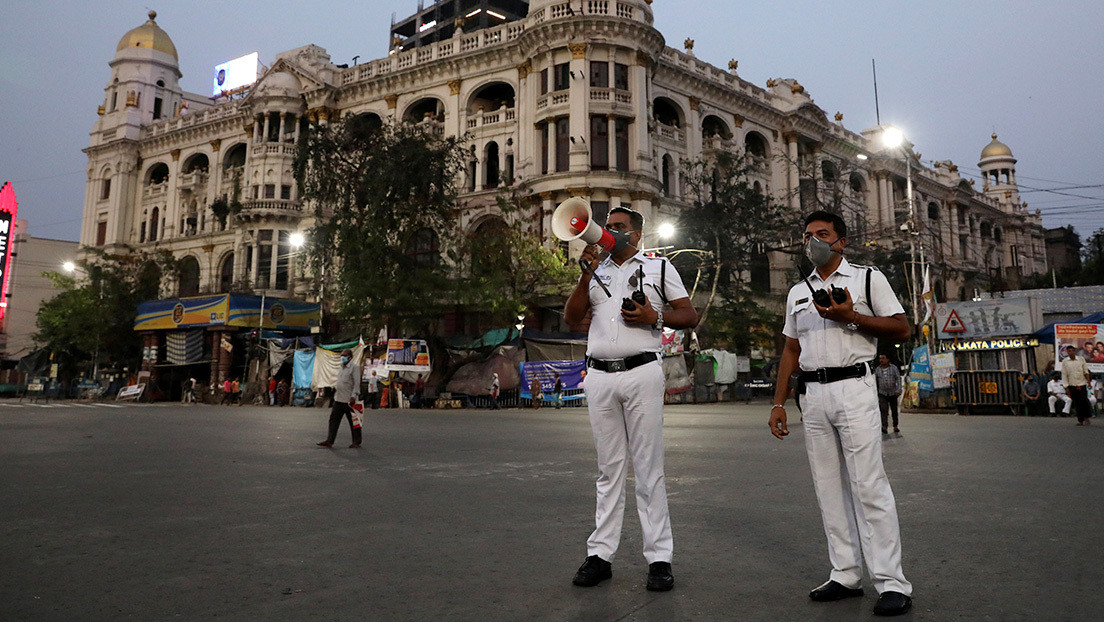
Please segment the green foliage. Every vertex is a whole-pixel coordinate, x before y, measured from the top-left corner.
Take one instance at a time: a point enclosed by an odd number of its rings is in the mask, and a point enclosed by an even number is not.
[[[520,224],[516,199],[504,199],[499,206],[506,218],[495,235],[468,238],[460,233],[456,183],[468,154],[459,138],[439,136],[424,126],[401,124],[380,126],[359,116],[322,126],[317,125],[299,141],[295,173],[304,199],[313,202],[317,224],[308,234],[306,253],[312,272],[323,279],[324,298],[348,325],[367,333],[383,324],[406,334],[435,335],[442,314],[461,306],[488,314],[493,321],[513,325],[516,313],[559,282],[562,257],[540,246],[540,240]]]
[[[101,249],[87,248],[88,258],[78,263],[80,278],[53,272],[44,273],[61,292],[41,305],[36,320],[35,341],[55,354],[55,358],[66,371],[73,371],[81,363],[97,358],[101,368],[116,366],[135,366],[140,353],[140,338],[133,328],[137,307],[140,302],[158,298],[162,276],[176,270],[176,264],[168,251],[112,254]]]
[[[1104,285],[1104,228],[1100,228],[1088,238],[1083,250],[1082,268],[1079,280],[1079,285]]]
[[[763,337],[754,327],[776,323],[777,319],[754,296],[753,278],[762,278],[749,272],[749,266],[765,267],[764,254],[780,247],[780,241],[796,234],[800,216],[784,206],[774,203],[770,196],[756,191],[749,176],[757,169],[741,155],[718,151],[710,157],[684,163],[688,194],[694,204],[680,216],[681,245],[710,252],[712,257],[703,263],[686,255],[675,259],[675,263],[684,279],[690,283],[688,271],[701,269],[702,285],[709,288],[718,317],[711,323],[707,322],[710,307],[702,309],[702,331],[716,343],[724,343],[740,352],[753,345],[765,345]]]

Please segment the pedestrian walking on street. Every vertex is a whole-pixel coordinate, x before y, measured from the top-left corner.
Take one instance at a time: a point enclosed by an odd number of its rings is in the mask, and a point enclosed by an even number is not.
[[[490,389],[491,404],[491,408],[496,410],[500,408],[498,401],[499,391],[500,385],[498,373],[493,373],[493,377]]]
[[[276,402],[276,396],[277,382],[274,376],[270,376],[267,386],[268,391],[269,405],[274,406]]]
[[[888,424],[889,414],[892,413],[893,432],[896,434],[900,432],[899,427],[899,419],[898,404],[902,386],[900,372],[896,365],[891,364],[887,355],[881,353],[878,357],[879,364],[874,373],[876,378],[880,414],[881,418],[881,431],[883,435],[888,433]]]
[[[558,372],[555,376],[555,381],[553,391],[553,401],[556,409],[560,409],[562,406],[562,400],[563,382]]]
[[[1090,375],[1084,358],[1078,355],[1076,346],[1070,345],[1066,347],[1066,351],[1069,356],[1062,364],[1061,371],[1062,383],[1076,411],[1077,421],[1077,426],[1091,425],[1092,407],[1088,395],[1089,379]]]
[[[323,447],[332,447],[336,439],[342,417],[347,420],[351,429],[352,443],[349,448],[360,448],[362,441],[362,428],[358,425],[354,425],[360,420],[354,420],[352,408],[356,403],[356,394],[359,388],[359,366],[352,361],[352,352],[347,349],[341,352],[341,367],[338,374],[334,391],[333,404],[330,415],[328,433],[326,440],[316,444]]]
[[[902,572],[901,542],[896,503],[882,461],[882,439],[878,425],[878,391],[870,363],[876,353],[879,339],[900,343],[912,334],[902,307],[884,274],[874,268],[852,265],[842,256],[847,243],[846,223],[839,215],[817,210],[805,218],[805,253],[816,269],[788,292],[784,329],[785,343],[779,367],[775,396],[768,423],[771,433],[780,440],[789,434],[784,403],[789,394],[791,373],[798,372],[806,450],[829,547],[830,579],[808,594],[813,601],[833,601],[862,595],[863,559],[879,596],[873,612],[878,615],[901,615],[912,607],[912,587]]]
[[[190,377],[185,383],[183,392],[182,403],[189,404],[195,404],[195,392],[196,380],[194,377]]]
[[[598,245],[586,246],[580,259],[586,266],[563,311],[567,325],[581,324],[589,309],[593,317],[589,327],[586,360],[591,372],[584,383],[599,470],[594,530],[586,541],[587,557],[572,579],[576,586],[591,587],[612,577],[612,561],[618,549],[623,523],[627,475],[631,459],[645,558],[649,568],[644,587],[653,592],[673,589],[673,537],[668,507],[664,465],[663,412],[665,384],[660,354],[663,328],[687,329],[697,325],[698,315],[674,266],[665,258],[650,258],[638,250],[645,226],[642,214],[619,206],[610,210],[605,227],[616,243],[608,257],[600,261]],[[673,308],[665,315],[664,304]]]
[[[371,409],[376,409],[379,405],[379,387],[380,379],[375,370],[373,370],[370,377],[367,379],[368,402]]]
[[[534,375],[532,380],[530,389],[531,395],[531,404],[533,409],[540,409],[542,405],[543,397],[540,380]]]

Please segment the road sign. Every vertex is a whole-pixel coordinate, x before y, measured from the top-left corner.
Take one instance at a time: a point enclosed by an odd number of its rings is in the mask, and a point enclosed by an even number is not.
[[[966,332],[966,328],[956,310],[952,309],[944,326],[941,332],[948,333],[962,333]]]

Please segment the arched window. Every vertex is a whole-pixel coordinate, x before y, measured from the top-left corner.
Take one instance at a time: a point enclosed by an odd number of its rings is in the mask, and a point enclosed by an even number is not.
[[[702,126],[702,134],[704,138],[708,138],[715,137],[727,140],[732,138],[732,134],[727,124],[719,117],[715,115],[707,115],[703,121]]]
[[[427,97],[419,100],[407,108],[401,119],[406,123],[416,124],[428,120],[438,122],[443,122],[445,117],[445,108],[443,103],[438,99],[431,97]]]
[[[164,183],[168,178],[170,173],[169,168],[165,163],[156,163],[147,170],[146,179],[146,185],[154,185]]]
[[[857,172],[852,172],[849,178],[850,186],[853,193],[858,194],[865,193],[866,188],[865,181],[862,175]]]
[[[499,157],[499,148],[497,142],[491,141],[486,145],[484,158],[486,181],[485,188],[494,188],[498,187],[500,180]]]
[[[382,119],[377,114],[368,112],[355,115],[350,118],[346,121],[346,125],[351,135],[359,140],[369,140],[383,125]]]
[[[178,297],[196,296],[199,292],[200,276],[200,268],[198,260],[192,256],[187,256],[180,261],[179,266],[179,276]]]
[[[151,214],[148,231],[149,233],[148,238],[150,242],[157,241],[158,237],[159,211],[159,207],[154,207],[151,212]]]
[[[835,163],[829,160],[825,160],[821,162],[822,178],[826,184],[833,185],[836,183],[838,176],[838,169]]]
[[[747,154],[759,158],[766,158],[768,154],[767,140],[759,133],[751,130],[745,137],[744,147]]]
[[[224,258],[220,267],[219,276],[219,291],[225,293],[230,292],[233,284],[234,254],[231,252]]]
[[[664,154],[662,161],[662,176],[663,192],[665,196],[671,196],[672,168],[672,157],[668,154]]]
[[[927,209],[928,220],[939,220],[939,205],[935,202],[929,202]]]
[[[228,149],[224,157],[223,164],[224,170],[244,166],[246,162],[246,155],[247,149],[245,143],[238,143]]]
[[[181,170],[183,174],[190,174],[199,171],[206,171],[209,167],[209,160],[207,155],[202,153],[198,153],[189,157],[184,163]]]
[[[653,114],[656,121],[662,124],[678,128],[682,127],[682,115],[680,107],[671,99],[664,97],[657,97],[653,103]]]
[[[498,218],[487,218],[475,229],[472,262],[472,274],[476,276],[497,273],[509,268],[513,263],[506,242],[508,234],[508,228],[505,222]]]
[[[502,107],[515,108],[515,90],[510,84],[502,82],[494,82],[481,87],[471,95],[468,101],[467,109],[468,115],[478,115],[481,109],[485,113],[500,109]]]

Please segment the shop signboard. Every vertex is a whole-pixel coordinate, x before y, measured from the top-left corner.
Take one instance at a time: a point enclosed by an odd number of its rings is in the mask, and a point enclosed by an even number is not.
[[[916,347],[912,352],[912,360],[910,368],[910,380],[917,383],[919,391],[929,393],[934,390],[932,379],[932,374],[929,356],[929,350],[927,345]]]
[[[951,384],[951,379],[956,369],[955,357],[953,352],[944,352],[930,356],[930,360],[932,383],[933,388],[937,390],[950,388]]]

